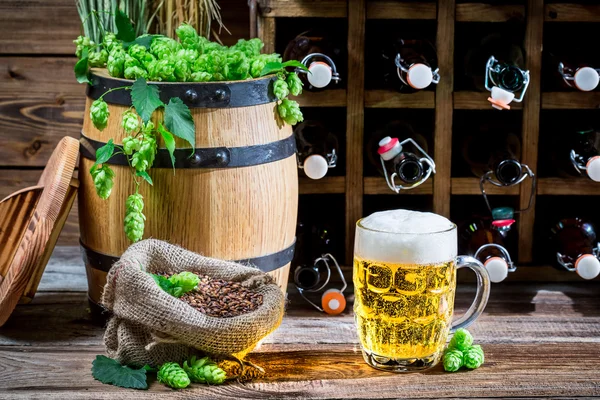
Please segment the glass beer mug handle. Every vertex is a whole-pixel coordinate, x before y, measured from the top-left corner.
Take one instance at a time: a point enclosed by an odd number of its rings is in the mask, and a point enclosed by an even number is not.
[[[465,328],[469,326],[481,315],[487,304],[490,292],[490,281],[488,273],[483,264],[473,257],[467,256],[458,256],[456,260],[457,270],[461,268],[467,267],[473,270],[477,277],[477,292],[473,303],[464,315],[456,320],[452,322],[451,333],[460,328]]]

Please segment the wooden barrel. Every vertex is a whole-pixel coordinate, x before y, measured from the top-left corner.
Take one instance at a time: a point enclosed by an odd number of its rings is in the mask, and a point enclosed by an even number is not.
[[[180,97],[190,108],[196,131],[194,156],[183,140],[177,140],[176,167],[174,174],[167,151],[159,137],[159,148],[155,163],[149,173],[155,186],[142,183],[140,193],[144,196],[146,221],[144,238],[162,239],[207,256],[250,263],[271,274],[285,293],[294,244],[298,201],[298,184],[295,145],[290,125],[279,128],[274,114],[275,98],[271,89],[272,78],[262,78],[248,81],[201,83],[150,83],[159,87],[162,101],[166,104],[171,97]],[[103,96],[111,111],[107,126],[102,132],[95,128],[89,117],[90,104],[109,88],[131,85],[132,81],[112,78],[102,70],[92,70],[92,84],[88,89],[85,116],[81,139],[79,207],[80,239],[88,279],[90,300],[97,304],[100,299],[108,270],[131,243],[124,234],[125,199],[136,190],[131,173],[124,157],[114,157],[108,162],[115,172],[114,187],[108,200],[102,200],[97,196],[89,171],[95,160],[95,150],[111,139],[118,145],[126,135],[121,125],[122,115],[131,106],[130,91],[118,90]]]

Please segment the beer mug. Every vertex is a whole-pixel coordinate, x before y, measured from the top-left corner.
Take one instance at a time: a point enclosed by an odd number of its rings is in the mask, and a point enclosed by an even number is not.
[[[443,217],[435,214],[400,210],[377,212],[358,221],[356,230],[353,279],[355,288],[354,314],[364,359],[371,367],[392,372],[408,372],[426,369],[435,365],[440,359],[449,333],[472,324],[485,308],[490,292],[490,279],[484,266],[475,258],[467,256],[457,256],[457,226]],[[474,302],[464,316],[452,321],[456,283],[456,270],[465,267],[471,268],[477,274],[477,291]]]

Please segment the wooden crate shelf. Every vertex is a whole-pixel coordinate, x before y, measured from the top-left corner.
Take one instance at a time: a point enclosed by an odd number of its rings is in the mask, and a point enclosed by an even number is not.
[[[582,177],[580,178],[574,177],[576,178],[543,178],[539,179],[537,191],[537,195],[595,195],[600,196],[600,183],[592,181],[590,179]]]
[[[436,20],[437,7],[435,2],[422,2],[418,3],[414,2],[391,1],[368,1],[366,13],[368,19],[398,19],[421,20]]]
[[[592,5],[569,3],[555,3],[553,4],[546,4],[545,7],[544,20],[547,22],[600,22],[600,5]]]
[[[317,92],[303,91],[302,95],[297,98],[293,97],[294,100],[298,101],[301,107],[345,107],[347,94],[346,90],[342,89],[334,89],[330,90]]]
[[[489,92],[465,91],[458,91],[453,93],[454,105],[454,109],[461,110],[492,110],[491,104],[486,100],[490,96]],[[510,104],[511,110],[520,110],[523,108],[522,103],[513,102]]]
[[[345,193],[345,177],[329,177],[327,176],[323,178],[316,180],[304,177],[299,177],[299,194],[338,194]]]
[[[521,5],[508,5],[502,4],[498,5],[486,3],[462,3],[456,5],[456,22],[505,22],[511,19],[523,19],[525,12],[525,7]]]
[[[466,178],[452,178],[452,189],[451,191],[453,195],[477,195],[481,196],[480,181],[478,178],[464,177]],[[519,189],[517,186],[507,187],[498,187],[491,184],[486,184],[485,188],[487,195],[519,195]]]
[[[433,184],[432,180],[428,180],[418,187],[414,189],[401,191],[400,194],[397,194],[388,188],[384,177],[364,177],[364,194],[367,195],[431,195],[433,192]]]
[[[568,92],[550,92],[542,93],[542,109],[600,109],[600,92],[588,92],[570,91]]]
[[[331,18],[344,18],[348,16],[348,6],[347,1],[343,0],[261,0],[259,3],[260,16],[269,18],[278,17],[308,17]]]
[[[388,90],[369,90],[365,92],[365,108],[405,108],[428,109],[433,109],[435,105],[435,93],[431,91],[423,91],[412,94],[406,94]]]

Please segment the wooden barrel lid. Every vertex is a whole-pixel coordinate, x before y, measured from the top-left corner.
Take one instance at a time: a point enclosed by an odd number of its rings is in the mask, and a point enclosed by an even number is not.
[[[20,300],[25,303],[31,301],[36,291],[43,272],[74,201],[79,183],[73,176],[79,150],[79,141],[70,137],[65,137],[59,143],[53,153],[36,186],[23,189],[0,201],[0,327],[4,324]]]

